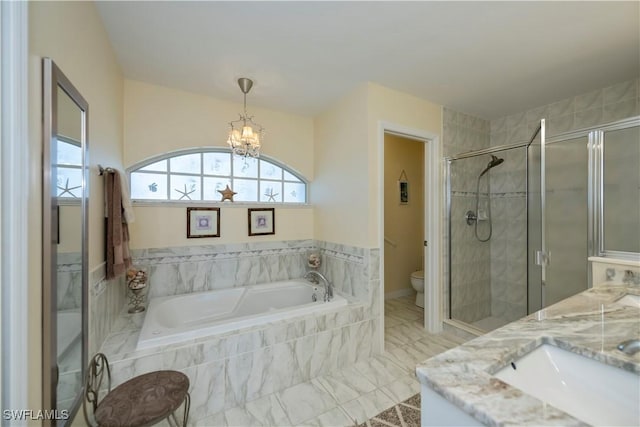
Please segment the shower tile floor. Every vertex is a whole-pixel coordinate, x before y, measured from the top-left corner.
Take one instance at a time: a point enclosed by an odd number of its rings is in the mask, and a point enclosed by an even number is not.
[[[447,332],[431,334],[422,329],[424,310],[414,305],[415,295],[385,301],[385,352],[370,359],[345,368],[246,403],[242,406],[226,410],[200,420],[189,420],[193,425],[206,426],[355,426],[415,396],[420,390],[420,385],[415,375],[415,366],[419,362],[465,342],[466,339]],[[373,425],[385,425],[374,420]]]

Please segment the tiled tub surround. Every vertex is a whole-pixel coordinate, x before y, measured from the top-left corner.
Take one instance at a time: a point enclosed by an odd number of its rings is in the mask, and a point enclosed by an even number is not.
[[[245,244],[215,245],[138,250],[133,250],[134,264],[149,270],[149,298],[191,293],[294,279],[302,277],[308,269],[306,259],[310,251],[319,251],[322,255],[322,263],[319,271],[326,275],[333,283],[338,292],[364,300],[369,300],[371,287],[379,278],[379,250],[359,248],[313,240],[299,240],[295,241],[249,243]]]
[[[95,354],[103,343],[122,308],[125,302],[126,295],[123,280],[119,279],[110,282],[104,281],[104,263],[89,274],[89,319],[88,346],[89,354]],[[59,269],[58,274],[58,306],[69,312],[80,312],[81,302],[81,266],[79,262],[80,254],[64,254],[58,258]],[[62,406],[70,406],[77,394],[77,385],[82,382],[80,369],[80,347],[76,346],[65,353],[59,363],[60,377],[59,375],[58,399]],[[58,328],[64,328],[59,321]],[[77,325],[76,320],[71,321]]]
[[[286,280],[288,275],[300,277],[304,274],[308,250],[319,250],[323,255],[321,270],[333,281],[337,291],[350,300],[348,306],[316,315],[306,315],[191,341],[139,351],[134,350],[145,314],[128,315],[125,308],[102,348],[111,363],[114,386],[138,374],[159,369],[175,369],[184,372],[191,380],[191,416],[194,421],[308,380],[336,369],[365,360],[382,351],[379,344],[379,266],[378,251],[311,241],[296,241],[239,245],[216,247],[181,248],[176,250],[160,250],[145,251],[134,261],[139,265],[146,265],[150,270],[150,294],[171,293],[170,282],[156,282],[165,279],[162,272],[174,282],[174,288],[194,291],[217,287],[219,276],[224,287],[232,286],[226,277],[236,275],[239,281],[259,283],[265,280]]]
[[[640,309],[615,302],[626,294],[640,295],[640,288],[636,285],[605,285],[590,289],[439,355],[419,364],[416,371],[424,390],[428,388],[482,424],[495,426],[506,425],[586,425],[582,421],[491,376],[510,362],[544,343],[550,344],[604,363],[640,374],[640,353],[630,356],[615,349],[620,342],[633,338],[640,339]]]

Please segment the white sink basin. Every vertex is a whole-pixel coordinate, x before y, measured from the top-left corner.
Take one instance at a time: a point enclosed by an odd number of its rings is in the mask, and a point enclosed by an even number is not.
[[[635,374],[550,345],[544,344],[514,362],[515,369],[510,364],[493,375],[499,379],[583,421],[596,426],[640,426],[640,376]]]
[[[616,301],[616,303],[635,307],[640,308],[640,295],[636,295],[628,294]]]

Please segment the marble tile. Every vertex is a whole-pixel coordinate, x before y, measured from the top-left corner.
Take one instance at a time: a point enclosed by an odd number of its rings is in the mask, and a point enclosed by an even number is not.
[[[617,103],[624,100],[635,98],[637,89],[635,80],[630,80],[611,86],[604,88],[603,101],[605,105],[610,104]]]
[[[396,380],[381,388],[381,391],[390,397],[393,402],[401,402],[411,397],[420,392],[420,384],[415,374],[413,374]]]
[[[334,374],[322,376],[317,378],[318,383],[339,403],[345,403],[371,391],[375,390],[376,386],[365,378],[358,374],[352,370],[341,370]]]
[[[225,419],[225,414],[223,410],[214,414],[204,418],[198,420],[194,420],[194,418],[190,416],[189,424],[199,427],[225,427],[229,426]]]
[[[220,361],[216,361],[211,363],[180,369],[190,379],[190,387],[189,391],[191,396],[190,416],[195,420],[205,418],[222,410],[225,408],[225,391],[226,385],[224,379],[224,362]]]
[[[351,419],[355,420],[359,423],[361,423],[372,417],[388,408],[392,407],[396,402],[381,390],[378,389],[364,395],[345,404],[341,405]]]
[[[614,121],[634,116],[639,114],[638,107],[638,103],[636,98],[630,98],[618,102],[605,105],[603,111],[603,121],[606,122]]]
[[[365,378],[370,382],[379,387],[383,386],[391,382],[397,378],[409,373],[409,370],[394,363],[392,359],[385,355],[376,355],[368,361],[356,363],[353,367]]]
[[[326,412],[315,418],[305,421],[301,426],[318,427],[325,427],[348,426],[356,426],[355,420],[351,419],[346,412],[340,407],[336,407],[331,410]]]
[[[254,400],[241,407],[232,408],[224,412],[225,423],[230,426],[289,426],[293,425],[285,413],[275,393],[262,398]]]
[[[331,396],[315,379],[311,381],[299,384],[277,393],[278,398],[290,420],[295,426],[307,420],[312,419],[338,406],[337,402]]]
[[[548,105],[547,110],[548,118],[556,118],[569,115],[573,116],[574,110],[574,98],[572,97]]]
[[[601,111],[603,104],[603,90],[600,89],[580,95],[575,97],[575,109],[576,113],[581,111],[595,109]]]

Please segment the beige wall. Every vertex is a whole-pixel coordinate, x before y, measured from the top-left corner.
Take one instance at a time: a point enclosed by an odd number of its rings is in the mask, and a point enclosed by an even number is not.
[[[384,234],[393,244],[385,243],[384,272],[384,292],[387,294],[407,289],[411,289],[410,274],[414,271],[423,269],[424,211],[424,142],[413,140],[392,135],[385,134],[384,149]],[[404,170],[408,182],[409,196],[409,204],[399,204],[399,178]]]
[[[125,166],[129,167],[143,160],[177,150],[201,147],[225,147],[229,121],[236,119],[242,110],[242,104],[229,102],[201,95],[135,81],[126,80],[124,102],[125,123],[124,132],[124,152]],[[312,206],[300,207],[276,207],[276,235],[248,237],[246,205],[221,206],[221,238],[186,239],[186,206],[134,206],[136,220],[130,227],[132,249],[211,244],[282,240],[308,239],[313,238],[313,210]],[[283,163],[310,181],[314,176],[313,149],[313,122],[311,118],[287,114],[272,110],[253,108],[249,105],[249,111],[267,131],[262,153]]]
[[[367,233],[369,218],[368,172],[367,117],[367,85],[361,85],[345,96],[333,107],[317,117],[315,121],[315,140],[314,153],[316,176],[311,188],[311,195],[315,208],[315,238],[327,241],[363,247],[368,247]]]
[[[41,277],[41,237],[42,193],[41,182],[42,126],[42,57],[51,57],[89,103],[89,140],[91,172],[90,177],[90,194],[89,249],[90,271],[103,263],[103,249],[104,244],[102,196],[102,178],[97,175],[95,166],[99,163],[117,166],[122,166],[123,98],[123,77],[97,11],[93,2],[29,2],[29,110],[30,180],[28,184],[29,204],[29,256],[31,260],[29,272],[29,298],[32,302],[29,320],[29,402],[32,409],[41,407]]]
[[[290,208],[275,206],[275,235],[255,236],[248,236],[248,221],[247,208],[259,206],[247,205],[239,205],[231,207],[221,207],[220,214],[220,238],[186,238],[186,207],[180,206],[159,207],[155,206],[139,206],[135,208],[136,220],[130,227],[130,249],[161,248],[179,246],[191,246],[270,241],[276,241],[306,239],[313,239],[314,215],[312,207],[294,207]]]
[[[380,151],[379,124],[385,122],[422,132],[440,135],[442,117],[441,106],[419,98],[371,83],[366,83],[357,87],[315,120],[315,159],[316,179],[312,187],[312,197],[316,208],[315,229],[316,238],[333,242],[365,247],[380,247],[379,227],[380,194],[379,181],[381,172],[379,155]]]
[[[385,122],[422,132],[440,136],[442,124],[442,106],[433,103],[408,94],[396,91],[373,83],[368,83],[368,114],[369,166],[369,215],[370,219],[368,233],[369,247],[376,247],[380,246],[379,225],[379,215],[380,191],[378,184],[381,172],[379,165],[379,138],[378,129],[380,122]],[[438,144],[443,144],[439,139]],[[433,217],[434,221],[439,219]]]

